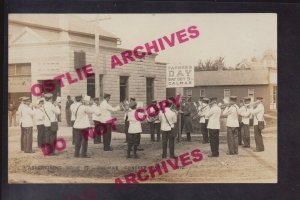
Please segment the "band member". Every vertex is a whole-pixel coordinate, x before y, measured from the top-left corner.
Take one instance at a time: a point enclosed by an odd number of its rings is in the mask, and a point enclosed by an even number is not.
[[[243,142],[244,143],[243,147],[246,148],[250,148],[250,136],[249,125],[251,113],[251,108],[250,110],[249,104],[251,100],[251,98],[249,97],[244,97],[244,104],[239,110],[240,116],[242,116],[241,131]]]
[[[241,145],[242,145],[242,135],[241,131],[242,125],[242,117],[240,114],[238,117],[239,124],[238,131],[238,144]],[[244,107],[244,103],[243,100],[240,100],[239,107],[240,109],[243,105]]]
[[[23,98],[27,98],[25,97],[20,97],[19,100],[20,103],[18,109],[17,113],[18,113],[20,121],[19,123],[21,130],[21,134],[20,141],[21,151],[24,151],[24,130],[22,126],[23,115],[23,111],[22,111],[24,107],[25,103],[24,105]]]
[[[207,128],[209,133],[209,137],[211,150],[212,153],[207,157],[218,157],[219,155],[219,137],[220,123],[221,109],[217,104],[217,99],[218,98],[214,97],[212,98],[211,99],[211,104],[210,102],[211,107],[207,115],[208,119],[209,119],[208,122]]]
[[[56,98],[55,102],[53,103],[56,103],[60,110],[61,110],[61,97],[58,95]],[[61,122],[61,113],[56,115],[58,123],[59,122]]]
[[[231,155],[238,154],[238,130],[239,124],[238,117],[239,113],[238,112],[239,108],[236,104],[237,98],[236,96],[232,96],[231,95],[229,104],[228,104],[223,112],[223,115],[227,116],[227,120],[226,124],[227,128],[227,136],[228,150],[227,155]]]
[[[45,135],[45,125],[44,127],[45,114],[43,110],[44,100],[45,99],[39,99],[36,106],[34,110],[35,117],[37,128],[38,133],[37,135],[37,139],[38,147],[41,148],[43,144],[47,143],[46,142]]]
[[[118,105],[117,107],[113,107],[108,103],[110,99],[111,95],[109,94],[104,94],[104,99],[101,103],[100,105],[101,113],[100,120],[101,124],[102,124],[107,127],[107,132],[103,135],[104,151],[112,151],[112,149],[110,145],[111,141],[111,130],[112,126],[111,123],[113,122],[108,122],[112,120],[111,112],[114,112],[120,110],[120,106]]]
[[[30,98],[28,97],[27,97],[23,99],[24,101],[24,106],[22,109],[22,125],[24,133],[24,152],[27,153],[35,153],[32,151],[33,133],[33,123],[34,111],[32,107]]]
[[[167,154],[167,148],[169,142],[169,152],[170,158],[175,158],[174,147],[174,141],[176,136],[175,129],[175,125],[177,121],[177,114],[169,108],[173,107],[172,106],[172,104],[169,104],[169,107],[165,108],[165,112],[160,112],[159,115],[159,120],[161,121],[162,141],[162,158],[166,158]]]
[[[15,104],[16,103],[10,103],[8,109],[9,123],[9,127],[14,126],[16,126],[16,116],[17,108]]]
[[[202,96],[199,98],[197,110],[197,115],[195,117],[197,121],[200,134],[201,135],[202,134],[201,131],[200,117],[199,114],[201,110],[201,109],[203,106],[203,98],[205,97]]]
[[[94,104],[92,105],[92,109],[94,112],[92,115],[92,121],[93,119],[95,129],[98,128],[96,127],[101,127],[99,126],[100,122],[100,114],[101,116],[100,103],[99,98],[94,98]],[[94,131],[94,144],[98,144],[101,143],[101,134],[96,134],[100,132],[96,130],[95,130]]]
[[[203,98],[202,102],[202,106],[199,112],[200,118],[200,127],[203,138],[203,139],[202,143],[204,144],[209,143],[208,132],[207,128],[208,122],[208,118],[207,114],[208,114],[210,108],[209,105],[209,99],[207,98]]]
[[[262,135],[261,133],[264,128],[265,124],[264,117],[264,106],[262,102],[263,98],[262,97],[258,97],[255,99],[259,100],[259,103],[253,107],[252,113],[254,117],[254,134],[256,146],[255,152],[259,152],[264,151],[264,145]]]
[[[191,95],[189,95],[187,99],[186,105],[185,105],[183,109],[184,115],[184,129],[186,133],[187,137],[187,141],[190,142],[191,140],[191,133],[193,132],[192,121],[192,117],[191,115],[193,111],[193,103],[191,101]]]
[[[135,113],[137,105],[138,104],[134,101],[131,101],[129,104],[130,111],[129,109],[128,114],[128,119],[129,123],[128,134],[128,145],[127,154],[127,158],[131,158],[131,154],[132,148],[133,147],[134,158],[138,158],[137,151],[137,147],[138,147],[140,143],[141,133],[142,133],[141,122],[135,118]]]
[[[128,143],[128,130],[129,126],[128,115],[128,111],[130,110],[129,105],[129,103],[136,100],[134,99],[136,98],[130,98],[130,102],[127,101],[127,100],[124,101],[122,105],[122,108],[125,112],[124,118],[125,126],[125,134],[126,138],[125,143]]]
[[[150,117],[148,114],[147,121],[148,121],[150,126],[151,140],[153,143],[155,140],[155,132],[157,135],[157,140],[155,141],[159,142],[160,140],[160,129],[161,123],[160,123],[158,115],[154,116],[156,117]],[[155,101],[154,99],[151,103],[156,105],[157,103],[156,99]]]
[[[186,105],[186,98],[183,96],[181,97],[180,108],[178,112],[180,116],[180,123],[179,121],[181,129],[180,130],[180,134],[181,136],[184,128],[184,111],[183,113],[184,108]]]
[[[55,102],[52,103],[52,99],[53,95],[50,93],[48,93],[44,95],[45,99],[45,104],[44,102],[43,110],[45,114],[44,122],[45,130],[46,143],[49,143],[51,147],[49,147],[53,150],[48,151],[47,149],[47,152],[50,152],[48,156],[52,156],[55,155],[55,142],[57,138],[57,130],[56,130],[53,128],[51,128],[51,123],[56,124],[52,122],[57,122],[57,115],[61,114],[60,113],[60,110],[58,104]]]
[[[200,106],[199,101],[197,101],[193,102],[194,107],[193,105],[193,108],[192,117],[193,129],[195,133],[198,133],[200,130],[199,116],[198,114],[199,110],[198,109]]]
[[[81,157],[84,158],[90,158],[87,154],[88,142],[88,137],[84,137],[84,133],[89,133],[90,123],[88,116],[88,114],[92,114],[94,112],[92,108],[91,107],[90,96],[86,96],[83,100],[83,104],[79,101],[82,99],[78,98],[76,100],[77,108],[75,112],[74,133],[75,147],[75,151],[74,156],[79,158],[80,150],[81,148]]]
[[[73,100],[71,100],[71,96],[69,95],[67,96],[66,109],[65,107],[66,116],[67,126],[70,127],[72,126],[71,121],[71,110],[70,108],[73,103]]]
[[[73,102],[73,103],[70,107],[71,113],[71,117],[72,133],[72,144],[75,145],[75,139],[74,130],[75,114],[78,108],[82,103],[82,95],[78,95],[76,96],[75,97],[75,102]]]

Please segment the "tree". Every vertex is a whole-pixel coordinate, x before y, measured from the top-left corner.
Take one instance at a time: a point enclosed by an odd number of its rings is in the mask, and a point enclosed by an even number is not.
[[[213,60],[211,59],[206,60],[203,64],[202,60],[199,60],[198,64],[195,68],[195,71],[214,71],[223,70],[225,68],[224,57],[220,57],[216,59]]]

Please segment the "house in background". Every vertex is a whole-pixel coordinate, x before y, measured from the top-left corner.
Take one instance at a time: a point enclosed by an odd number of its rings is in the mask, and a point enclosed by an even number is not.
[[[166,71],[164,63],[157,63],[155,60],[156,54],[149,55],[144,58],[129,63],[121,67],[111,69],[111,55],[118,55],[120,58],[120,53],[127,49],[117,48],[120,41],[118,37],[83,19],[76,15],[70,14],[9,14],[9,45],[8,90],[9,102],[16,102],[19,97],[24,96],[31,97],[34,103],[37,98],[31,94],[31,85],[38,83],[43,83],[44,80],[49,80],[60,74],[70,72],[72,77],[76,77],[76,69],[91,63],[95,75],[71,85],[67,84],[61,88],[57,86],[54,96],[61,96],[62,100],[62,119],[65,123],[65,111],[64,111],[67,95],[73,96],[82,94],[102,98],[104,93],[108,93],[112,94],[110,103],[114,106],[118,105],[120,101],[134,97],[145,105],[151,102],[153,99],[162,100],[166,98],[166,91],[165,87]],[[119,111],[112,116],[117,117],[118,123],[124,123],[123,117],[125,112]]]
[[[244,60],[237,65],[235,70],[201,71],[195,72],[195,88],[184,88],[184,95],[192,95],[192,101],[198,101],[200,96],[213,97],[217,97],[219,103],[224,99],[229,99],[230,96],[238,96],[238,100],[239,100],[248,95],[253,101],[256,97],[260,96],[264,98],[264,103],[266,111],[271,110],[277,110],[277,58],[274,51],[268,50],[263,55],[261,59],[253,58],[250,61]]]

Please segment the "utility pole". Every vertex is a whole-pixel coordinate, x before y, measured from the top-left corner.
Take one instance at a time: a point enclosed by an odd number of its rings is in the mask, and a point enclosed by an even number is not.
[[[97,14],[94,20],[87,21],[93,24],[95,36],[95,47],[94,62],[95,66],[93,67],[97,70],[95,71],[99,71],[99,74],[105,74],[105,65],[101,66],[103,67],[101,69],[98,63],[99,49],[99,42],[100,44],[99,37],[100,35],[98,26],[100,21],[108,20],[112,18],[109,16],[103,17],[99,17],[101,16]],[[101,91],[100,84],[99,85],[99,89],[95,91],[95,95],[98,96],[102,95],[101,94]],[[95,75],[95,82],[98,83],[100,83],[100,77],[99,75],[96,75],[97,73]],[[102,61],[105,62],[105,61],[106,60]],[[99,69],[99,70],[96,69],[100,68]],[[99,92],[99,93],[97,92],[98,90]]]
[[[109,16],[103,17],[99,17],[101,16],[97,14],[94,20],[89,20],[88,22],[92,23],[94,27],[95,37],[95,68],[99,67],[98,66],[98,61],[97,57],[99,54],[99,35],[100,35],[98,27],[100,21],[108,20],[112,18]],[[105,68],[104,68],[100,71],[104,72]]]

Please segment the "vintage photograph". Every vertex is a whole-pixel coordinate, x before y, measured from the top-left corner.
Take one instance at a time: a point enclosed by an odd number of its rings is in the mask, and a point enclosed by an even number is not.
[[[114,183],[118,184],[185,183],[278,183],[277,145],[277,14],[268,13],[154,14],[75,14],[9,14],[8,20],[8,184],[41,183]]]

